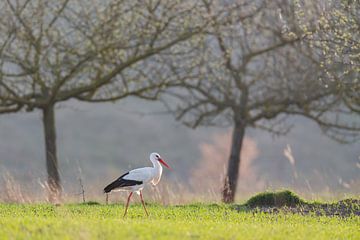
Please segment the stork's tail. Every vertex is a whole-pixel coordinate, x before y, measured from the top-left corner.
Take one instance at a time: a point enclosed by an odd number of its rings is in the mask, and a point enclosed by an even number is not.
[[[114,189],[118,187],[119,187],[119,182],[120,181],[116,180],[115,181],[111,183],[104,188],[104,193],[108,193],[112,191]]]

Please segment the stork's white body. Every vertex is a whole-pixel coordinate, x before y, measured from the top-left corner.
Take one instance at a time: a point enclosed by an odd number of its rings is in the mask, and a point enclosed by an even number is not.
[[[109,193],[113,191],[126,191],[130,192],[127,202],[124,216],[126,215],[128,207],[129,202],[132,195],[135,191],[139,195],[140,195],[143,206],[146,213],[148,215],[142,196],[142,190],[146,185],[150,184],[154,185],[154,186],[158,184],[161,178],[163,168],[160,163],[164,164],[166,167],[170,168],[162,159],[158,153],[150,153],[150,159],[154,167],[147,167],[135,169],[128,172],[124,174],[104,188],[104,193]]]
[[[144,183],[137,185],[129,186],[116,188],[112,191],[126,191],[135,192],[140,195],[140,191],[147,185],[150,184],[154,185],[154,186],[158,184],[161,178],[162,172],[163,171],[162,167],[158,161],[152,161],[153,165],[153,167],[147,167],[135,169],[130,171],[127,175],[123,177],[123,179],[128,180],[140,181]]]

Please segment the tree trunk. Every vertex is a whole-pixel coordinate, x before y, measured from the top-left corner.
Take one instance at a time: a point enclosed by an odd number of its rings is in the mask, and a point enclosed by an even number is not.
[[[58,168],[57,154],[56,145],[56,134],[55,121],[54,104],[51,104],[43,108],[43,118],[44,134],[45,140],[46,162],[48,178],[49,196],[49,201],[54,202],[60,199],[61,195],[61,185],[59,173]]]
[[[245,132],[245,126],[241,123],[235,123],[232,136],[232,142],[231,151],[229,159],[227,173],[225,177],[225,181],[223,191],[223,199],[222,199],[224,203],[230,203],[234,202],[235,195],[236,191],[239,172],[240,160],[240,155],[242,147],[243,139]]]

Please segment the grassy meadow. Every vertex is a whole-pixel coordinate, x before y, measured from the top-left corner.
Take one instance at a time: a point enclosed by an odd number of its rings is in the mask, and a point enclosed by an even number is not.
[[[155,204],[148,205],[150,216],[146,217],[140,204],[132,204],[129,209],[127,217],[123,218],[124,205],[118,204],[103,205],[99,204],[66,204],[57,206],[49,204],[0,204],[0,239],[360,239],[360,216],[352,215],[347,217],[331,216],[317,216],[313,214],[304,215],[296,213],[286,212],[268,213],[252,210],[243,205],[196,204],[175,206],[163,206]]]

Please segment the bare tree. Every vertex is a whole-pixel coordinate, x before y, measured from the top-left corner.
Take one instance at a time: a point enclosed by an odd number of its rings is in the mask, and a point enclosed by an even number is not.
[[[222,24],[217,24],[217,19],[213,21],[214,25],[208,30],[206,35],[198,35],[192,44],[179,49],[177,59],[173,57],[164,59],[168,64],[167,70],[177,79],[177,83],[167,90],[164,98],[166,105],[176,114],[176,119],[180,120],[190,127],[216,125],[233,127],[232,143],[223,191],[223,201],[229,203],[234,201],[237,185],[240,163],[240,154],[246,130],[251,127],[265,130],[275,134],[286,134],[291,128],[285,121],[289,115],[301,115],[316,122],[327,134],[339,140],[353,140],[360,127],[351,124],[352,112],[343,105],[342,98],[336,95],[335,84],[324,85],[318,80],[319,72],[317,67],[308,56],[309,49],[301,44],[302,38],[294,34],[288,34],[283,28],[282,18],[286,17],[289,23],[293,15],[294,6],[284,1],[262,1],[225,2],[237,5],[237,11],[233,11],[223,15]],[[203,0],[209,14],[214,16],[220,2]],[[176,97],[173,102],[170,97]]]
[[[48,182],[51,191],[50,200],[60,197],[61,189],[56,147],[55,104],[73,98],[83,101],[97,102],[102,101],[114,101],[130,95],[148,99],[155,99],[160,89],[167,85],[168,81],[159,74],[163,65],[155,60],[157,55],[165,50],[170,49],[201,32],[207,24],[204,8],[195,1],[179,1],[161,0],[135,1],[107,0],[103,1],[71,0],[52,1],[46,0],[8,0],[0,2],[0,82],[0,113],[40,110],[43,116]],[[152,78],[156,74],[157,78]]]

